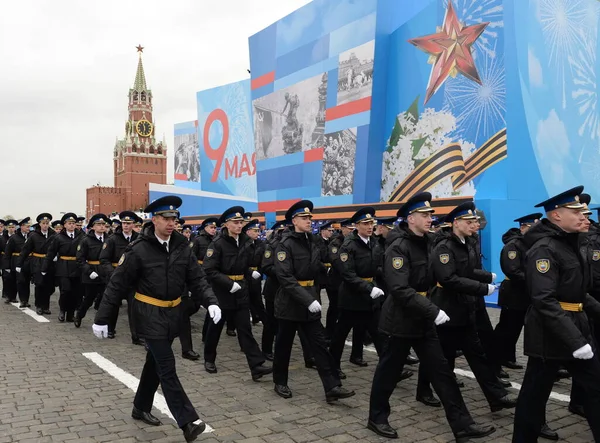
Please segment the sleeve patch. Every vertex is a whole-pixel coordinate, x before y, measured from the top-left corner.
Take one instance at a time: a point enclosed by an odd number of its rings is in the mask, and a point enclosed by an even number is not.
[[[401,269],[403,266],[403,258],[401,257],[394,257],[392,260],[392,264],[394,269]]]
[[[213,255],[214,251],[213,249],[207,249],[206,253],[206,257],[211,257]]]
[[[81,245],[78,245],[77,247],[77,251],[80,251],[81,249]]]
[[[593,261],[597,261],[600,260],[600,250],[593,250],[592,259]]]
[[[333,247],[331,251],[333,254],[337,254],[338,250],[338,248],[334,247]]]
[[[106,249],[107,247],[107,243],[104,243],[102,247],[102,249]]]
[[[118,262],[118,266],[122,265],[125,260],[125,254],[122,254],[122,255],[119,260]]]
[[[439,257],[440,262],[443,264],[447,264],[449,261],[449,254],[440,254]]]
[[[547,259],[539,259],[537,260],[536,261],[536,268],[538,272],[543,274],[547,273],[550,269],[550,261]]]
[[[286,258],[286,252],[278,252],[277,255],[278,260],[280,261],[284,261]]]
[[[348,259],[348,254],[346,253],[341,253],[340,255],[340,259],[342,262],[346,262]]]
[[[516,258],[517,254],[517,252],[515,251],[508,251],[508,257],[510,260],[514,260]]]
[[[272,254],[270,250],[266,250],[264,254],[264,257],[268,259],[269,258],[270,258]]]
[[[190,241],[189,247],[192,248],[193,248],[194,244],[191,242]]]

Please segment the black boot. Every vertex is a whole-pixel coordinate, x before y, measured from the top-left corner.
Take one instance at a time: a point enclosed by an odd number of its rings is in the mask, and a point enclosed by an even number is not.
[[[496,429],[492,426],[484,426],[477,424],[473,424],[460,431],[454,434],[456,443],[463,443],[467,442],[472,438],[482,438],[490,435],[495,432]]]
[[[200,434],[202,434],[206,428],[206,423],[195,424],[192,422],[183,426],[182,430],[186,441],[188,443],[196,440]]]
[[[142,421],[147,424],[153,426],[158,426],[162,425],[161,421],[157,417],[153,416],[150,412],[146,412],[142,411],[134,406],[131,414],[134,419]]]

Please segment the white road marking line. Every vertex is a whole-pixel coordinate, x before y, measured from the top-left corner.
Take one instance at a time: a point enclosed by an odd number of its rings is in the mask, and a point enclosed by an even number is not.
[[[87,358],[110,375],[122,383],[136,393],[139,383],[139,379],[120,368],[112,362],[96,352],[81,353],[82,355]],[[168,407],[165,399],[163,395],[157,392],[154,398],[154,402],[153,406],[165,415],[175,421],[175,420]],[[210,425],[206,424],[206,429],[204,433],[210,433],[215,430]]]
[[[551,391],[550,398],[563,402],[570,402],[570,395],[561,394]],[[457,368],[453,371],[458,375],[467,377],[475,380],[475,376],[473,372]],[[363,349],[369,352],[376,353],[376,349],[372,345],[368,345],[363,347]],[[522,385],[518,383],[511,382],[512,388],[520,391]],[[347,340],[345,343],[348,346],[352,347],[352,342]],[[410,370],[410,367],[406,368]]]
[[[17,303],[11,303],[11,305],[17,308],[22,312],[31,317],[37,321],[41,323],[47,323],[51,321],[49,320],[43,316],[39,315],[34,311],[32,309],[26,308],[19,308],[20,302],[15,302]]]

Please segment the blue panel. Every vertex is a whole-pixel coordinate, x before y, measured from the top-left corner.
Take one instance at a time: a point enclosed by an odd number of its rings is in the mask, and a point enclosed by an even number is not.
[[[259,77],[275,69],[276,49],[276,43],[277,23],[274,23],[262,31],[254,35],[249,38],[250,60],[250,67],[253,78]]]
[[[376,13],[372,13],[334,31],[330,35],[329,55],[333,56],[336,55],[372,40],[375,38]]]
[[[275,201],[278,199],[277,196],[277,190],[269,190],[271,191],[266,191],[258,192],[258,201],[261,202]]]
[[[251,99],[254,100],[271,93],[274,91],[274,85],[273,83],[269,83],[269,84],[253,90],[251,92]]]
[[[286,188],[302,186],[303,182],[303,165],[293,165],[275,169],[271,169],[257,173],[257,186],[258,192]]]
[[[353,203],[353,195],[340,195],[338,196],[314,197],[310,199],[313,203],[315,207],[334,206],[345,205]]]
[[[277,191],[277,196],[276,200],[291,200],[297,198],[306,199],[310,199],[314,196],[319,196],[321,192],[320,181],[318,186],[306,186],[295,188],[281,189]]]
[[[326,134],[338,131],[345,129],[357,127],[369,124],[371,119],[371,111],[367,111],[337,119],[330,121],[325,122],[325,132]]]
[[[254,202],[241,201],[190,195],[176,193],[176,187],[173,192],[165,193],[167,192],[149,191],[149,199],[152,200],[168,195],[177,195],[182,198],[183,203],[180,209],[181,216],[197,216],[200,214],[220,214],[231,206],[240,205],[244,207],[248,211],[258,211],[258,203]]]
[[[306,186],[310,184],[313,185],[318,184],[319,191],[314,196],[320,196],[320,189],[322,173],[323,163],[322,161],[315,161],[313,162],[305,163],[303,171],[303,184]]]
[[[256,166],[257,172],[265,171],[271,169],[275,169],[280,168],[286,166],[296,165],[304,163],[304,152],[295,153],[272,158],[260,160],[258,160]]]
[[[337,57],[333,57],[295,72],[284,77],[280,77],[279,72],[276,72],[276,79],[274,83],[274,90],[278,90],[290,86],[307,79],[311,78],[328,71],[335,69],[337,74],[338,59]],[[338,84],[334,81],[334,85]]]
[[[297,49],[278,58],[276,62],[276,74],[279,78],[284,77],[297,71],[327,59],[329,56],[329,36],[327,35],[319,39],[309,43]]]
[[[192,134],[196,131],[196,128],[195,121],[191,121],[187,122],[184,122],[175,124],[174,127],[174,134],[175,136],[179,135],[183,135]]]
[[[338,69],[336,64],[335,69],[330,70],[328,73],[327,91],[326,104],[326,108],[331,108],[337,106],[337,94],[338,82],[336,81],[338,78]],[[331,78],[335,81],[330,81]]]
[[[353,203],[366,203],[364,195],[364,190],[369,180],[372,180],[373,177],[368,177],[366,169],[368,151],[369,133],[369,125],[357,127],[356,165],[354,176],[354,183],[353,187],[354,193]],[[381,170],[377,176],[376,174],[377,180],[375,181],[379,182],[381,175]],[[370,200],[374,202],[378,200]]]
[[[398,0],[378,0],[377,11],[377,27],[384,33],[389,34],[411,19],[430,4],[435,2],[439,2],[439,0],[429,0],[407,1],[402,2],[402,8],[398,7]]]

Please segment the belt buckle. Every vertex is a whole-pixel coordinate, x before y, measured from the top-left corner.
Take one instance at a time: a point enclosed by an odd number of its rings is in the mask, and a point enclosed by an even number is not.
[[[169,302],[168,300],[167,307],[171,308],[169,307],[173,307],[174,302],[175,301],[171,300]]]
[[[581,312],[583,311],[583,303],[578,303],[578,311]]]

